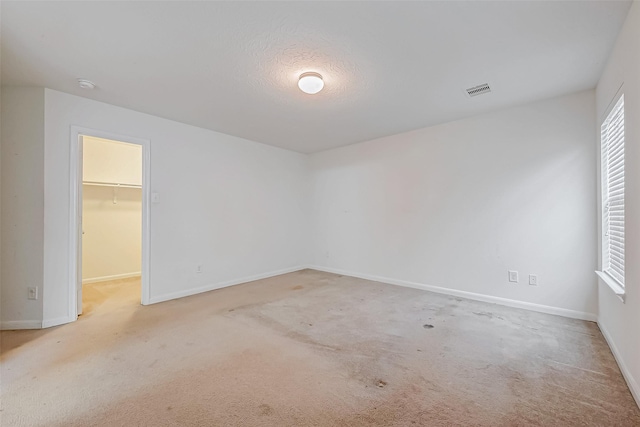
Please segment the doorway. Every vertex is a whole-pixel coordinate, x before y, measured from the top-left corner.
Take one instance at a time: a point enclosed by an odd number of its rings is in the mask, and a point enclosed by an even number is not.
[[[93,311],[96,306],[104,304],[149,303],[148,250],[148,203],[149,141],[79,128],[72,128],[72,196],[71,235],[72,265],[70,269],[70,306],[75,308],[76,316]]]

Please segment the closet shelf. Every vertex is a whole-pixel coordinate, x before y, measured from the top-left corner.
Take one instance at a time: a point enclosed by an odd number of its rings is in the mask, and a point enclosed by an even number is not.
[[[128,184],[113,183],[105,182],[83,181],[83,185],[98,186],[108,187],[133,188],[142,188],[142,185]]]

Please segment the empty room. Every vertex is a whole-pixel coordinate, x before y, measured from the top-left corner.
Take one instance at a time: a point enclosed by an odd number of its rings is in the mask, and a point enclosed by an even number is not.
[[[0,426],[640,426],[640,51],[640,1],[152,1],[1,1],[0,6]]]

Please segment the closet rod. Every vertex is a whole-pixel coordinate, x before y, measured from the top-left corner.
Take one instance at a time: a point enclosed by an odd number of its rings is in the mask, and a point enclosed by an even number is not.
[[[101,186],[110,187],[132,188],[142,188],[142,185],[127,184],[111,183],[103,182],[83,181],[83,185]]]

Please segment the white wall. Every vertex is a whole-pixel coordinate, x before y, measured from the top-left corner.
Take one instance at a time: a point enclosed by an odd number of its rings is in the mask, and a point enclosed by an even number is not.
[[[83,136],[83,180],[93,182],[113,183],[137,185],[142,185],[142,146],[137,144],[124,143],[116,141],[112,141],[89,136]]]
[[[151,297],[154,302],[181,296],[252,277],[296,268],[311,261],[317,267],[413,284],[438,286],[452,290],[552,308],[558,313],[590,318],[597,311],[594,271],[596,262],[596,149],[594,91],[583,92],[317,154],[310,157],[46,89],[44,93],[44,242],[42,280],[44,322],[51,324],[68,319],[72,310],[68,305],[69,167],[70,126],[75,125],[151,140],[151,191],[159,193],[161,202],[151,206]],[[520,270],[521,284],[514,285],[507,282],[507,269]],[[526,286],[526,274],[539,274],[539,287]],[[17,293],[2,304],[20,306]],[[196,273],[196,265],[203,265],[203,273]],[[23,97],[29,90],[15,89]]]
[[[626,300],[624,304],[603,281],[599,281],[599,325],[608,340],[638,404],[640,405],[640,334],[638,330],[640,323],[640,258],[640,4],[636,1],[632,5],[624,25],[596,90],[597,118],[596,132],[599,132],[599,126],[606,113],[607,107],[622,84],[625,98],[625,269]]]
[[[114,187],[101,187],[84,185],[83,190],[83,229],[84,233],[82,237],[82,278],[84,283],[139,276],[141,271],[141,248],[142,190],[134,188],[121,188],[115,189],[117,203],[113,203]]]
[[[297,268],[306,263],[308,170],[306,156],[288,151],[47,89],[45,93],[44,220],[44,318],[47,325],[63,321],[74,312],[68,301],[69,273],[69,196],[70,126],[74,125],[151,140],[150,190],[159,194],[160,203],[150,205],[150,262],[151,300],[157,301],[206,290],[228,283],[270,273]],[[202,273],[196,273],[197,264],[202,265]]]
[[[545,306],[552,312],[594,320],[597,303],[595,271],[596,261],[596,137],[594,131],[594,91],[587,91],[311,155],[314,192],[312,207],[313,246],[312,263],[320,268],[388,281],[426,285]],[[519,270],[520,284],[508,283],[508,269]],[[538,274],[539,286],[527,286],[530,273]]]
[[[151,299],[157,301],[182,296],[260,275],[297,268],[310,262],[321,268],[421,285],[429,285],[551,308],[562,314],[591,318],[596,311],[595,277],[596,252],[594,96],[592,90],[317,154],[310,157],[46,89],[44,93],[44,245],[41,281],[44,300],[44,321],[48,325],[67,320],[73,311],[68,302],[69,272],[69,127],[76,125],[151,140],[151,191],[160,194],[160,204],[151,204]],[[507,269],[520,270],[521,284],[514,285],[507,282]],[[3,304],[20,307],[18,292],[11,288],[9,298]],[[539,274],[539,287],[526,286],[526,274]],[[203,273],[196,273],[196,265],[203,265]],[[23,97],[29,90],[15,89]]]
[[[2,234],[2,187],[1,183],[2,169],[2,154],[1,144],[2,138],[2,101],[2,92],[1,71],[0,74],[0,329],[2,329],[2,266],[2,251],[1,242],[3,241]],[[0,70],[2,70],[2,63],[1,58],[2,56],[0,48]],[[2,6],[0,4],[0,24],[1,22],[1,10]]]
[[[1,256],[2,264],[2,328],[40,328],[42,321],[43,243],[44,193],[44,88],[13,88],[7,87],[2,89],[2,164],[1,168],[2,224]],[[39,286],[39,300],[27,300],[28,290],[30,286]]]
[[[141,274],[142,210],[142,190],[138,188],[97,186],[93,185],[83,185],[83,196],[82,275],[83,283],[137,276]],[[83,181],[140,185],[142,181],[142,145],[128,144],[84,136],[83,141]]]

